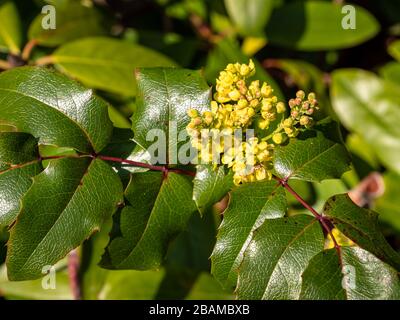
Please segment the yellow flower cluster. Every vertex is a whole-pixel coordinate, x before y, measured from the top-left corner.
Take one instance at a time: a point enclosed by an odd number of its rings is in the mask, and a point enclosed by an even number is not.
[[[354,246],[355,244],[353,241],[348,238],[341,232],[336,228],[333,228],[332,230],[332,234],[339,246]],[[335,247],[334,243],[330,234],[328,234],[325,245],[325,249],[331,249]]]
[[[266,131],[272,122],[277,120],[277,114],[282,114],[287,110],[284,102],[279,102],[277,97],[273,95],[273,89],[265,82],[261,85],[259,80],[255,80],[248,83],[247,79],[255,74],[255,64],[250,60],[249,64],[231,63],[221,72],[216,82],[216,91],[214,95],[214,99],[211,103],[211,110],[199,114],[197,110],[192,109],[187,112],[191,120],[187,127],[187,131],[191,137],[193,147],[200,151],[199,157],[203,163],[222,164],[226,165],[233,170],[235,184],[272,178],[272,165],[274,144],[282,144],[288,136],[293,138],[297,135],[299,125],[308,127],[312,125],[311,115],[316,107],[315,95],[310,94],[307,101],[304,101],[305,95],[301,90],[297,94],[296,99],[292,99],[290,103],[291,111],[290,117],[281,122],[273,134],[261,139],[255,137],[249,138],[247,142],[242,142],[243,136],[258,118],[258,127]],[[268,139],[272,139],[272,143],[268,143]],[[237,130],[243,130],[237,135]]]

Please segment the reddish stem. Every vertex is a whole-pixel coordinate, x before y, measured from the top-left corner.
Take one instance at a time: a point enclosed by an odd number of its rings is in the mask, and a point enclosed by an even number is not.
[[[327,223],[326,219],[320,214],[301,197],[288,183],[287,180],[278,178],[279,177],[274,177],[285,189],[295,197],[297,201],[298,201],[308,210],[309,210],[320,223],[325,230],[330,236],[334,244],[334,246],[337,252],[338,252],[339,258],[341,257],[340,245],[338,244],[336,239],[333,234],[331,229],[332,229]]]
[[[81,294],[79,276],[79,257],[77,252],[76,249],[70,252],[68,256],[68,273],[70,286],[74,300],[80,300],[81,298]]]

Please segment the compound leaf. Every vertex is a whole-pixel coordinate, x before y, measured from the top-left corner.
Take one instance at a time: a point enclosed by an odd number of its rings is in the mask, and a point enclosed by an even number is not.
[[[178,151],[183,144],[182,142],[178,143],[181,138],[181,134],[186,132],[186,127],[190,119],[187,114],[188,109],[196,109],[200,112],[207,111],[210,107],[210,89],[204,79],[199,72],[185,69],[163,68],[145,68],[139,69],[136,73],[136,78],[138,82],[138,94],[137,109],[132,118],[132,127],[135,134],[135,140],[138,144],[146,149],[155,142],[148,140],[148,136],[152,131],[157,137],[157,133],[164,133],[167,149],[164,153],[168,157],[161,162],[174,164],[178,163]]]
[[[39,144],[48,144],[60,147],[71,147],[83,152],[97,152],[104,148],[112,134],[112,124],[109,118],[107,104],[102,100],[93,95],[92,91],[85,88],[64,76],[44,68],[34,67],[21,67],[0,74],[0,121],[16,126],[19,131],[30,133],[39,140]]]
[[[315,300],[373,300],[394,299],[396,300],[400,298],[400,285],[398,276],[396,271],[392,268],[378,259],[370,253],[358,247],[342,247],[340,250],[340,258],[336,249],[331,249],[321,252],[312,259],[302,276],[303,280],[300,299]]]
[[[353,241],[359,246],[375,255],[376,257],[389,264],[398,270],[400,270],[400,255],[388,244],[379,228],[378,219],[378,214],[373,211],[359,207],[351,200],[347,194],[342,194],[331,197],[326,203],[323,210],[323,216],[331,221],[335,227],[339,229],[342,233]]]
[[[323,250],[324,244],[324,236],[321,227],[316,219],[310,216],[304,215],[297,215],[292,217],[266,220],[262,226],[254,232],[254,236],[244,253],[243,261],[239,269],[238,286],[236,291],[239,299],[298,299],[301,289],[301,276],[311,258],[319,252]]]
[[[95,232],[99,230],[101,226],[114,212],[122,199],[122,185],[117,175],[110,166],[101,160],[87,157],[79,158],[65,158],[52,160],[43,172],[34,177],[32,186],[22,199],[22,206],[15,225],[10,229],[10,238],[8,242],[7,263],[8,276],[10,280],[28,280],[38,278],[43,275],[42,268],[53,265]]]
[[[286,198],[284,189],[278,186],[277,181],[264,181],[246,184],[236,188],[231,191],[229,205],[224,214],[224,218],[220,226],[215,247],[211,257],[212,265],[212,273],[224,287],[235,286],[237,275],[237,270],[243,258],[243,254],[252,238],[254,231],[267,219],[274,219],[284,216],[286,209]]]
[[[221,166],[215,169],[210,165],[198,165],[196,169],[196,175],[193,181],[193,198],[198,208],[202,212],[210,206],[211,206],[223,198],[233,186],[233,176],[232,171],[226,173],[224,168],[225,167]]]
[[[80,81],[90,87],[128,96],[135,96],[136,92],[136,83],[134,75],[135,68],[140,67],[175,66],[175,63],[163,55],[148,48],[120,40],[100,37],[95,37],[81,39],[64,44],[52,54],[51,59],[57,68]]]
[[[40,173],[42,169],[38,149],[37,140],[29,134],[16,132],[0,132],[0,227],[10,225],[17,216],[20,209],[20,200],[32,184],[31,178]]]
[[[178,234],[185,229],[190,218],[197,209],[192,199],[192,189],[191,182],[186,176],[170,173],[165,178],[161,172],[134,173],[124,195],[129,202],[115,218],[115,224],[111,239],[102,258],[101,266],[110,269],[136,269],[141,270],[158,268],[161,264],[168,248],[168,243]]]
[[[316,182],[332,178],[340,178],[342,174],[350,168],[350,157],[342,142],[338,126],[335,122],[328,122],[324,121],[315,127],[315,130],[307,130],[294,139],[290,139],[289,144],[279,146],[275,149],[274,162],[274,168],[278,176],[285,179],[297,179]]]

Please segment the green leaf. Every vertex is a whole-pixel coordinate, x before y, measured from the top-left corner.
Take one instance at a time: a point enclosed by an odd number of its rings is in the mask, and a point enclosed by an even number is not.
[[[231,192],[230,197],[229,205],[224,214],[224,218],[220,226],[215,247],[211,257],[212,263],[212,274],[225,288],[236,285],[237,270],[243,258],[243,254],[252,238],[254,231],[267,219],[274,219],[284,216],[286,208],[286,198],[284,189],[279,186],[276,181],[262,181],[246,184],[236,188]]]
[[[269,300],[296,299],[299,297],[301,289],[301,275],[306,268],[310,259],[324,248],[324,235],[318,221],[313,217],[305,215],[297,215],[292,217],[266,220],[261,227],[254,232],[254,236],[244,253],[243,261],[239,268],[238,285],[236,291],[239,299],[261,299]]]
[[[197,109],[200,113],[210,109],[210,89],[204,79],[198,71],[193,71],[184,69],[164,68],[146,68],[137,70],[136,75],[138,83],[138,92],[137,109],[132,118],[132,127],[135,134],[135,141],[142,147],[146,149],[155,142],[146,138],[148,134],[151,130],[157,130],[157,132],[164,133],[167,150],[162,153],[166,155],[165,161],[160,161],[174,164],[178,164],[178,152],[183,144],[183,142],[178,143],[179,133],[186,133],[186,127],[190,119],[187,115],[188,109]]]
[[[131,128],[131,124],[129,120],[123,115],[114,107],[110,105],[108,109],[109,116],[111,121],[112,121],[114,127],[117,128],[125,129],[129,129]]]
[[[263,30],[270,16],[274,4],[274,0],[225,0],[225,5],[230,17],[233,21],[241,33],[245,35],[259,35],[263,33]]]
[[[20,53],[20,49],[22,42],[22,31],[20,19],[18,11],[16,5],[13,1],[0,1],[0,49],[5,47],[11,53],[16,55]]]
[[[392,61],[383,66],[379,71],[381,76],[387,81],[391,82],[396,85],[400,86],[400,63]]]
[[[83,152],[101,151],[110,139],[112,132],[112,124],[108,116],[107,104],[99,98],[93,95],[92,91],[84,88],[75,82],[62,75],[44,68],[32,67],[21,67],[0,74],[0,122],[5,122],[14,125],[20,131],[29,133],[38,138],[40,144],[49,144],[61,147],[71,147]]]
[[[81,158],[64,158],[51,161],[45,170],[34,178],[32,186],[22,199],[21,210],[16,223],[11,230],[8,245],[7,262],[9,280],[28,280],[40,277],[44,266],[53,265],[95,232],[99,230],[102,224],[111,216],[122,199],[122,185],[117,175],[110,166],[101,160],[83,157]]]
[[[102,259],[100,266],[111,269],[136,269],[140,270],[158,268],[161,264],[168,248],[168,243],[187,227],[186,225],[196,208],[192,198],[192,189],[191,182],[187,177],[170,172],[166,178],[160,171],[133,174],[129,185],[125,192],[125,197],[129,203],[115,218],[115,225],[110,242]]]
[[[400,298],[400,285],[398,276],[396,270],[387,265],[368,252],[358,247],[342,247],[340,257],[335,249],[332,249],[321,252],[312,259],[302,276],[303,281],[300,299],[319,300],[390,300]]]
[[[336,122],[331,122],[323,121],[314,127],[315,130],[308,130],[301,133],[295,139],[291,139],[287,145],[283,145],[276,147],[274,155],[274,168],[278,176],[285,179],[297,179],[315,182],[319,182],[325,179],[340,178],[342,174],[350,168],[350,158],[348,153],[342,143],[342,140],[338,126]]]
[[[175,65],[170,59],[150,49],[119,40],[99,37],[94,37],[77,40],[63,45],[52,54],[51,59],[57,68],[80,81],[90,87],[128,96],[135,96],[136,92],[136,83],[134,75],[135,68],[142,67],[171,66]]]
[[[40,173],[42,169],[40,162],[37,143],[36,139],[29,134],[13,132],[0,132],[0,227],[7,226],[14,221],[20,209],[20,200],[32,184],[31,178]]]
[[[378,258],[386,262],[398,270],[400,270],[400,255],[388,244],[380,230],[378,222],[378,214],[371,210],[361,208],[354,204],[347,194],[341,194],[332,197],[326,202],[323,211],[323,216],[327,219],[346,236],[353,241],[359,246],[375,255]]]
[[[396,60],[400,62],[400,40],[397,40],[390,44],[389,48],[388,49],[389,54],[391,54]]]
[[[46,18],[44,14],[40,14],[37,16],[29,27],[28,36],[30,40],[36,40],[39,45],[50,47],[54,47],[71,41],[80,38],[94,36],[105,35],[106,33],[105,27],[106,23],[102,16],[95,7],[90,8],[83,6],[77,2],[71,2],[67,4],[55,5],[56,13],[56,29],[44,29],[42,26],[42,21]]]
[[[222,289],[220,285],[210,274],[204,272],[201,273],[196,282],[192,288],[190,292],[185,299],[188,300],[234,300],[234,296],[228,291]]]
[[[384,194],[376,200],[374,209],[379,213],[379,218],[383,221],[390,224],[393,227],[400,233],[400,199],[398,193],[398,188],[400,180],[400,175],[394,172],[388,171],[383,175],[384,183]]]
[[[374,37],[379,32],[380,27],[377,21],[370,13],[360,6],[353,5],[355,13],[356,25],[356,29],[346,29],[342,27],[342,22],[347,23],[347,13],[342,13],[343,5],[325,1],[298,1],[283,5],[273,11],[272,15],[266,29],[267,36],[271,44],[292,48],[305,51],[324,50],[341,49],[356,46]]]
[[[223,198],[233,186],[233,175],[231,169],[227,174],[224,168],[225,167],[221,166],[215,169],[210,165],[198,165],[197,168],[196,175],[193,181],[194,186],[193,189],[193,198],[198,208],[202,212],[206,209],[214,204]]]
[[[50,284],[45,279],[41,279],[18,282],[9,281],[7,278],[7,271],[5,265],[0,266],[0,293],[6,298],[13,299],[44,300],[71,300],[73,299],[70,287],[69,278],[65,261],[61,261],[55,268],[56,271],[55,276],[55,289],[51,289],[51,290],[43,288],[43,283]]]
[[[146,271],[121,270],[117,271],[108,272],[104,285],[98,295],[98,299],[103,300],[149,300],[154,299],[161,282],[164,274],[164,270],[152,271],[154,270]]]
[[[400,127],[398,124],[400,121],[400,92],[397,86],[382,80],[372,73],[358,69],[343,69],[334,72],[332,78],[331,94],[333,107],[337,115],[346,128],[357,133],[372,146],[381,162],[386,166],[400,173],[400,163],[398,160],[400,157]]]

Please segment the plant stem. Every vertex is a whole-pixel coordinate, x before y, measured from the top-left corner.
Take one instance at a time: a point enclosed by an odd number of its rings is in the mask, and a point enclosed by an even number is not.
[[[36,39],[32,39],[26,44],[22,52],[21,56],[24,61],[28,61],[30,57],[32,51],[38,43]]]
[[[146,168],[153,171],[160,171],[166,173],[170,172],[180,174],[184,174],[190,176],[195,176],[195,172],[176,168],[169,168],[166,166],[157,166],[146,163],[139,162],[120,158],[107,156],[103,155],[91,155],[86,154],[82,155],[54,156],[43,157],[39,160],[47,160],[67,158],[77,158],[86,157],[97,158],[106,161],[121,163],[129,164],[136,167]]]
[[[179,169],[175,169],[169,168],[166,166],[155,166],[150,164],[139,162],[134,161],[120,158],[98,155],[97,158],[107,161],[109,161],[123,163],[129,164],[138,167],[147,168],[154,171],[171,172],[188,175],[191,176],[195,176],[195,172]]]
[[[68,255],[68,270],[69,282],[73,297],[76,301],[81,299],[81,293],[79,277],[79,257],[77,252],[74,248]]]
[[[11,68],[11,67],[10,63],[4,60],[0,60],[0,69],[5,70],[7,70]]]
[[[53,58],[52,56],[45,56],[41,58],[40,58],[35,61],[35,65],[40,66],[42,66],[52,64],[54,63]]]
[[[274,177],[287,191],[293,195],[296,199],[300,203],[308,210],[309,210],[320,223],[325,230],[330,236],[334,244],[334,247],[338,253],[340,259],[341,256],[340,246],[337,242],[337,241],[332,232],[332,228],[328,225],[326,219],[320,214],[310,205],[288,184],[287,180],[276,177]]]

